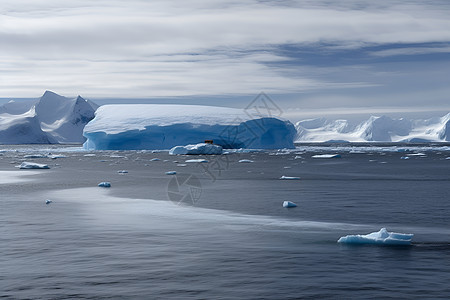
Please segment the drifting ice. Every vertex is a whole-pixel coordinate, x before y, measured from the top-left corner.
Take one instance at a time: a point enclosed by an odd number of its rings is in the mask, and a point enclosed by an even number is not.
[[[200,144],[181,146],[176,146],[171,149],[170,148],[169,154],[172,155],[218,155],[222,154],[223,150],[223,149],[220,145],[216,145],[204,143],[198,143]]]
[[[365,235],[349,235],[342,237],[338,240],[338,243],[357,244],[371,244],[392,245],[410,245],[412,239],[414,235],[412,234],[408,234],[389,232],[383,227],[379,232],[375,232]]]
[[[176,175],[176,171],[169,171],[164,174],[168,175]]]
[[[238,161],[240,163],[252,163],[255,161],[247,159],[243,159]]]
[[[280,177],[280,180],[300,180],[300,177],[294,177],[284,176],[284,175]]]
[[[32,162],[24,162],[18,167],[21,169],[50,169],[50,167],[48,165],[44,164],[40,164]]]
[[[290,201],[284,201],[283,203],[283,207],[286,208],[290,208],[297,207],[297,204],[294,203]]]
[[[104,187],[108,188],[111,187],[111,183],[109,182],[101,182],[97,185],[100,187]]]
[[[312,158],[328,159],[333,158],[341,158],[341,155],[337,154],[323,154],[319,155],[313,155]]]
[[[295,148],[293,143],[296,132],[294,125],[290,122],[271,117],[252,119],[243,111],[238,109],[209,106],[187,105],[163,105],[159,104],[131,105],[103,105],[95,113],[95,117],[84,129],[84,135],[87,139],[84,145],[84,149],[101,150],[169,149],[181,145],[195,144],[210,140],[224,148],[230,148],[237,149],[241,148],[268,149]]]
[[[202,159],[189,159],[191,160],[187,160],[184,162],[189,163],[208,163],[208,160]]]

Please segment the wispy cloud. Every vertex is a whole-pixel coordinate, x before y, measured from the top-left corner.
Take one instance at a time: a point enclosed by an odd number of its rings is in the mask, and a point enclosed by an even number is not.
[[[4,0],[0,9],[0,96],[35,96],[47,88],[69,94],[80,93],[93,97],[147,97],[232,94],[255,94],[262,90],[271,93],[293,93],[314,90],[341,88],[348,89],[379,85],[381,83],[333,71],[328,73],[324,68],[295,62],[289,63],[291,58],[280,54],[276,49],[285,44],[325,49],[330,52],[360,49],[368,46],[405,43],[448,43],[450,39],[449,5],[444,1],[409,1],[407,6],[401,1],[378,1],[374,3],[358,1],[345,1],[345,5],[332,1],[180,1],[124,1],[112,0],[108,1]],[[433,49],[385,49],[371,54],[381,57],[410,54],[415,51],[447,51],[448,48]]]

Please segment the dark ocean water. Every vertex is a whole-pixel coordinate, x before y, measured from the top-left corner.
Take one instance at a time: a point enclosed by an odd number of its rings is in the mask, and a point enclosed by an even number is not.
[[[49,161],[53,169],[19,173],[3,173],[15,170],[11,161],[20,161],[27,152],[4,152],[1,160],[0,185],[0,298],[11,299],[393,299],[448,299],[450,295],[450,171],[450,148],[403,149],[369,148],[359,150],[329,146],[329,148],[302,147],[293,152],[232,154],[226,158],[209,157],[209,165],[189,164],[185,167],[177,167],[174,158],[181,163],[187,158],[169,156],[165,153],[120,152],[99,154],[95,157],[85,157],[84,153],[68,152],[66,158]],[[412,246],[353,246],[338,244],[337,239],[346,234],[364,234],[376,231],[383,227],[391,231],[415,234]],[[179,193],[193,195],[195,202],[178,205],[168,199],[168,191],[176,192],[170,183],[174,177],[163,174],[172,169],[178,172]],[[341,153],[340,159],[312,159],[314,153]],[[95,187],[100,180],[110,180],[114,186],[109,190]],[[285,199],[299,204],[295,209],[284,209],[281,205]],[[281,175],[302,177],[300,180],[278,180]],[[185,178],[195,178],[188,187],[182,184]],[[251,159],[255,163],[238,163],[238,159]],[[130,172],[121,176],[115,173],[122,168]],[[52,199],[53,203],[46,205],[44,199]],[[149,162],[156,157],[162,161]]]

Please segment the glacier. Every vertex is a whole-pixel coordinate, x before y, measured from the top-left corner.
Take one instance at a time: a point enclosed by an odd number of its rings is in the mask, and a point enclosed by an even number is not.
[[[443,142],[450,141],[450,113],[442,117],[423,120],[410,120],[403,118],[396,119],[386,116],[372,116],[367,120],[359,124],[351,125],[349,121],[345,120],[328,120],[324,118],[303,120],[296,123],[297,134],[295,141],[300,143],[303,142]]]
[[[51,91],[46,91],[39,99],[27,101],[17,102],[12,100],[9,102],[0,106],[0,144],[53,144],[76,143],[83,143],[85,139],[82,134],[84,126],[94,117],[94,113],[98,106],[94,103],[79,96],[73,99],[61,96]]]
[[[271,117],[252,119],[241,110],[232,108],[194,105],[144,104],[119,104],[101,106],[95,113],[95,118],[85,126],[83,134],[87,139],[83,147],[88,150],[131,150],[152,149],[157,150],[170,149],[176,146],[183,146],[202,143],[206,140],[212,140],[214,144],[229,149],[249,148],[258,149],[269,149],[294,148],[294,139],[296,132],[294,125],[289,121]]]

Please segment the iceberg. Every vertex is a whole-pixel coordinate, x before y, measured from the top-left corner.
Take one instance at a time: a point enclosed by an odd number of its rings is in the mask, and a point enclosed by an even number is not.
[[[84,99],[79,96],[73,99],[61,96],[47,90],[43,96],[34,101],[27,101],[19,102],[11,101],[0,106],[0,144],[46,144],[69,143],[83,143],[85,139],[82,134],[83,128],[90,120],[94,118],[94,113],[98,106],[92,102]]]
[[[18,167],[21,169],[50,169],[50,167],[49,166],[45,164],[41,164],[32,162],[22,162],[20,166]]]
[[[172,155],[218,155],[222,154],[223,150],[222,146],[204,143],[198,143],[200,144],[192,145],[180,146],[176,146],[169,150],[169,154]]]
[[[386,228],[382,228],[380,231],[371,233],[366,235],[349,235],[342,237],[337,241],[338,243],[355,244],[370,244],[391,245],[410,245],[412,239],[414,235],[413,234],[409,234],[390,232],[387,231]]]
[[[95,113],[95,117],[84,129],[84,135],[87,139],[83,148],[90,150],[115,150],[170,149],[176,146],[196,145],[210,139],[214,144],[229,149],[269,149],[294,148],[294,139],[296,132],[294,125],[289,121],[271,117],[252,119],[241,110],[232,108],[192,105],[135,104],[125,104],[121,105],[103,105]]]

